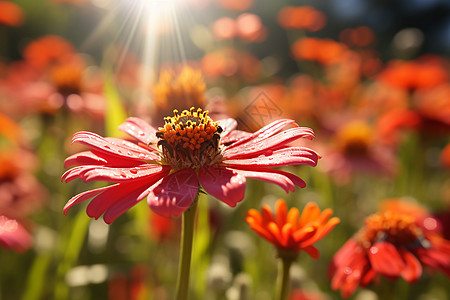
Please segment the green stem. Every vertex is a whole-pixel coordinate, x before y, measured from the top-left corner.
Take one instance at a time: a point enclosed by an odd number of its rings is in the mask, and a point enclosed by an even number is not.
[[[195,220],[197,206],[198,194],[191,207],[183,213],[182,218],[182,229],[179,265],[176,292],[176,300],[184,300],[188,299],[189,287],[189,281],[191,258]]]
[[[290,276],[290,268],[294,260],[290,257],[285,256],[281,255],[280,258],[280,269],[278,275],[278,281],[277,283],[278,287],[278,291],[277,296],[278,294],[278,300],[286,300],[289,292]]]

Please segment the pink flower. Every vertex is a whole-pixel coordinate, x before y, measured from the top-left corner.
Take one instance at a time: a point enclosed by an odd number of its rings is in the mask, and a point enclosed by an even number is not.
[[[303,147],[291,147],[286,144],[303,137],[312,139],[314,135],[311,129],[298,126],[293,120],[283,119],[274,122],[253,133],[235,130],[237,124],[235,120],[229,119],[213,122],[206,111],[190,109],[179,114],[175,109],[174,116],[165,118],[166,125],[157,130],[139,118],[129,118],[118,128],[133,137],[132,141],[115,138],[104,138],[92,132],[79,132],[74,135],[73,142],[78,142],[89,146],[91,150],[76,154],[66,159],[65,166],[79,165],[69,170],[61,177],[66,183],[78,177],[86,182],[97,181],[115,182],[113,185],[84,192],[70,199],[64,209],[64,214],[71,207],[93,197],[87,208],[87,213],[90,217],[99,218],[102,214],[106,223],[111,223],[120,215],[146,197],[148,204],[153,211],[162,216],[169,217],[179,216],[190,207],[201,189],[232,207],[244,198],[246,177],[277,184],[287,192],[295,190],[295,186],[305,187],[305,182],[296,175],[271,168],[294,165],[306,165],[315,166],[319,157],[313,150]],[[284,129],[288,124],[296,127]]]
[[[32,237],[24,227],[16,220],[7,218],[6,216],[0,215],[0,246],[9,249],[19,252],[23,252],[27,250],[31,247],[32,243]]]

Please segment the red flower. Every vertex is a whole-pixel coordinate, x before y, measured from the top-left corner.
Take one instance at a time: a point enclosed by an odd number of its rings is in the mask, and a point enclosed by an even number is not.
[[[23,11],[21,7],[15,3],[8,1],[0,1],[0,24],[4,24],[8,26],[19,26],[23,24],[24,20],[24,15]]]
[[[449,79],[445,69],[443,61],[436,57],[430,56],[425,56],[413,61],[406,61],[396,60],[390,61],[387,67],[379,74],[378,78],[387,84],[399,88],[409,90],[414,90],[432,88],[444,83]]]
[[[347,298],[354,292],[358,285],[365,286],[372,282],[377,275],[382,275],[392,280],[396,280],[400,276],[409,283],[415,283],[421,277],[423,267],[442,271],[450,277],[450,241],[443,239],[440,235],[421,226],[423,214],[405,214],[404,210],[396,211],[386,210],[368,217],[363,228],[352,238],[348,240],[345,244],[334,256],[330,270],[332,277],[332,288],[336,290],[340,289],[343,297]],[[415,218],[420,216],[420,220]]]
[[[71,58],[75,54],[75,50],[73,45],[69,41],[59,36],[51,35],[47,35],[37,39],[33,41],[27,45],[23,52],[23,56],[27,62],[34,66],[38,68],[46,67],[56,62],[64,62]]]
[[[313,138],[312,129],[297,126],[292,120],[284,119],[276,121],[253,133],[234,130],[237,124],[235,120],[230,119],[214,122],[199,108],[196,112],[193,108],[189,111],[185,110],[180,114],[175,109],[174,116],[165,118],[166,125],[157,130],[139,118],[130,118],[118,128],[133,137],[132,141],[115,138],[104,138],[92,132],[79,132],[74,135],[73,142],[79,142],[90,147],[90,151],[78,153],[66,159],[65,166],[80,165],[69,170],[61,178],[67,182],[79,177],[85,182],[98,181],[109,181],[117,184],[81,193],[69,200],[64,209],[64,213],[74,205],[94,197],[87,208],[87,214],[91,217],[98,218],[104,213],[104,222],[111,223],[120,215],[146,197],[150,208],[155,212],[165,217],[179,216],[190,207],[199,191],[200,185],[206,192],[233,207],[244,198],[246,177],[253,178],[277,184],[287,192],[295,190],[295,186],[305,187],[305,182],[294,174],[272,169],[271,167],[295,165],[306,165],[315,166],[319,157],[312,149],[301,147],[289,147],[287,144],[302,137]],[[290,123],[296,127],[283,130]]]
[[[333,211],[330,209],[325,209],[322,213],[314,202],[309,202],[304,208],[301,214],[295,206],[288,211],[284,199],[279,199],[275,205],[275,213],[273,214],[269,206],[264,205],[260,213],[254,209],[248,210],[246,221],[256,233],[271,243],[280,251],[284,253],[291,253],[295,255],[301,250],[306,251],[312,258],[318,258],[319,254],[318,250],[312,245],[325,236],[341,221],[336,217],[329,219]]]

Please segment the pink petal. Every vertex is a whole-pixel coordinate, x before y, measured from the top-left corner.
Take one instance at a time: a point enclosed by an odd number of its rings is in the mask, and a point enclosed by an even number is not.
[[[65,168],[76,165],[103,165],[107,163],[107,160],[103,158],[98,156],[92,152],[90,151],[84,151],[70,156],[65,160],[64,165]]]
[[[86,211],[89,216],[98,219],[104,212],[105,214],[104,219],[106,223],[110,223],[116,219],[120,215],[143,199],[140,195],[144,193],[148,194],[147,190],[169,172],[160,172],[152,176],[147,177],[142,180],[120,183],[105,191],[93,199],[89,204]]]
[[[387,276],[391,276],[395,277],[400,275],[405,267],[404,263],[396,247],[392,244],[388,242],[380,242],[373,245],[370,249],[368,254],[369,258],[371,264],[373,269],[377,272]]]
[[[86,168],[86,167],[90,168],[95,167],[97,166],[79,166],[68,170],[62,175],[61,180],[67,183],[75,179],[80,177],[80,175]]]
[[[102,137],[94,133],[81,131],[74,134],[72,141],[73,143],[78,142],[89,146],[98,151],[106,153],[124,159],[143,160],[148,161],[159,160],[159,156],[155,153],[150,152],[150,150],[145,149],[141,147],[135,148],[130,146],[131,143],[123,140],[115,139],[110,138],[108,139]]]
[[[128,193],[125,197],[121,198],[120,201],[116,201],[110,204],[106,210],[103,216],[104,221],[108,224],[110,224],[118,217],[127,211],[141,201],[143,197],[140,196],[143,194],[148,195],[147,186],[143,186],[133,191]],[[101,195],[93,199],[100,197]]]
[[[107,190],[112,189],[112,188],[117,185],[111,185],[113,186],[109,186],[96,189],[87,191],[79,194],[73,197],[68,201],[64,207],[63,212],[65,214],[67,214],[68,209],[69,209],[73,206],[93,197]]]
[[[148,145],[152,143],[157,143],[158,139],[156,136],[156,129],[143,120],[139,118],[134,117],[130,117],[123,123],[118,127],[120,130],[128,134],[144,144]]]
[[[244,139],[252,135],[252,133],[247,132],[239,130],[234,130],[228,134],[224,137],[220,139],[220,144],[232,144],[242,139]]]
[[[274,151],[269,155],[265,156],[263,155],[253,158],[244,159],[224,160],[223,163],[230,167],[235,167],[242,168],[245,166],[252,167],[250,166],[259,167],[275,167],[279,166],[300,165],[305,165],[316,166],[319,157],[317,153],[310,149],[302,147],[290,147]]]
[[[254,133],[247,136],[237,141],[229,146],[228,147],[230,148],[245,144],[251,141],[253,141],[253,142],[258,139],[263,139],[270,136],[275,134],[281,130],[281,129],[290,124],[296,124],[294,120],[286,119],[280,119],[269,124]]]
[[[231,118],[227,118],[227,119],[218,120],[219,125],[222,129],[222,131],[220,135],[221,137],[221,139],[227,137],[230,132],[234,131],[237,126],[237,121]]]
[[[19,252],[23,252],[27,250],[31,247],[32,243],[32,237],[24,227],[17,220],[9,218],[0,214],[0,245],[8,249],[13,250]]]
[[[129,168],[114,168],[98,166],[89,168],[82,172],[79,176],[85,182],[99,181],[116,182],[126,182],[136,180],[140,180],[144,178],[149,179],[156,176],[160,176],[162,173],[166,175],[168,174],[171,168],[170,166],[156,165],[145,164],[140,166]]]
[[[267,152],[271,150],[277,149],[291,142],[303,137],[313,138],[313,134],[311,129],[303,127],[295,127],[265,138],[259,138],[248,142],[240,146],[229,149],[226,148],[223,152],[224,157],[227,159],[237,158],[254,157]]]
[[[178,217],[191,206],[198,193],[198,183],[197,174],[192,169],[188,168],[177,171],[165,177],[160,181],[155,184],[154,188],[150,192],[147,199],[148,204],[153,211],[158,214],[165,217]]]
[[[286,172],[264,168],[249,170],[236,169],[232,168],[242,176],[276,184],[285,190],[286,193],[295,191],[295,185],[299,186],[303,188],[306,186],[306,183],[301,179],[295,175]]]
[[[207,193],[208,193],[232,207],[233,207],[244,198],[246,179],[234,170],[222,167],[204,167],[199,170],[198,178],[200,183]]]

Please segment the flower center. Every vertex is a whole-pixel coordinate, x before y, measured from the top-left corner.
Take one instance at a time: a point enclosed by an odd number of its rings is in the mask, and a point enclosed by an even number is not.
[[[203,166],[212,165],[220,161],[222,157],[219,145],[220,134],[223,129],[207,115],[209,111],[203,111],[200,108],[196,110],[193,106],[190,110],[184,110],[179,115],[178,110],[174,110],[174,117],[165,117],[165,123],[164,127],[160,127],[156,135],[160,139],[158,144],[162,149],[162,162],[178,169],[185,168],[199,168]]]
[[[369,148],[372,143],[372,135],[373,137],[372,129],[366,124],[362,122],[353,122],[343,127],[336,135],[336,140],[337,148],[343,153],[350,156],[362,156],[366,155]]]
[[[371,245],[376,242],[381,241],[386,241],[396,245],[401,245],[406,246],[415,244],[417,242],[422,243],[423,235],[421,230],[415,223],[414,218],[408,215],[395,213],[391,211],[388,211],[383,213],[373,215],[367,218],[365,223],[366,227],[360,233],[360,239],[363,244],[368,243]]]
[[[64,65],[55,66],[51,73],[51,78],[57,89],[59,93],[65,96],[72,94],[79,94],[81,90],[82,74],[82,67],[75,64],[62,64]]]

